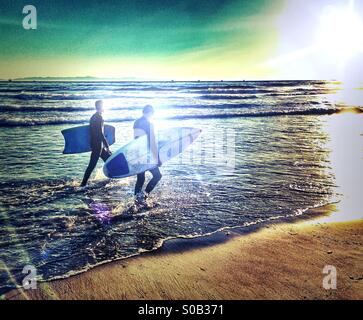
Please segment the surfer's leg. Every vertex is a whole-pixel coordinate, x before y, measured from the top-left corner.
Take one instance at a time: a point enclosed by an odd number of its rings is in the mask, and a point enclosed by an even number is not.
[[[81,184],[81,186],[85,186],[92,172],[96,166],[99,158],[100,156],[100,150],[92,150],[91,156],[90,157],[90,161],[88,166],[85,172],[83,180]]]
[[[149,171],[151,172],[153,176],[152,178],[146,187],[145,192],[148,194],[152,191],[160,180],[162,176],[160,172],[159,167],[157,167]]]
[[[135,193],[133,194],[137,195],[142,191],[142,187],[145,181],[145,172],[143,172],[137,175],[137,180],[135,186]]]

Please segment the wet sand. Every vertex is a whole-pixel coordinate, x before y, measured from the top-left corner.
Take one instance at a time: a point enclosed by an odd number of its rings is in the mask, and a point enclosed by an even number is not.
[[[268,225],[257,231],[242,235],[231,231],[225,236],[227,240],[217,244],[202,246],[187,246],[183,250],[163,249],[153,253],[147,253],[140,256],[99,266],[87,272],[65,279],[40,284],[36,290],[13,290],[5,296],[9,299],[363,299],[363,220],[334,223],[318,222],[323,220],[316,220]],[[323,268],[327,265],[335,266],[337,271],[337,289],[327,290],[323,288]],[[318,213],[327,215],[332,208],[322,208]]]

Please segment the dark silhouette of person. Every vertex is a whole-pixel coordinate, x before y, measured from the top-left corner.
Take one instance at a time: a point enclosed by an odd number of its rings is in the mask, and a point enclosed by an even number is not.
[[[105,162],[112,154],[109,148],[109,145],[105,137],[104,132],[104,121],[102,115],[103,111],[104,113],[103,101],[98,99],[95,103],[96,112],[90,119],[90,125],[91,147],[91,152],[90,161],[88,166],[85,172],[81,185],[82,187],[86,186],[86,185],[91,174],[94,169],[95,168],[100,157]]]
[[[155,187],[160,180],[162,176],[160,172],[159,167],[162,165],[158,156],[158,151],[156,143],[154,128],[153,124],[151,123],[151,119],[154,113],[154,108],[150,105],[146,105],[143,109],[143,116],[135,121],[133,126],[134,130],[134,138],[136,139],[143,135],[147,135],[148,141],[148,151],[155,161],[156,167],[150,170],[149,170],[153,176],[147,185],[145,189],[145,194],[142,190],[145,180],[145,172],[139,173],[136,181],[134,195],[135,193],[136,202],[139,204],[143,204],[151,192]]]

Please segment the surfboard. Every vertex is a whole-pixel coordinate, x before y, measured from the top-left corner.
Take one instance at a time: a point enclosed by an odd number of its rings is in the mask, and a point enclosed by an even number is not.
[[[82,153],[91,151],[90,138],[90,129],[89,125],[83,125],[85,126],[80,126],[63,130],[61,132],[63,135],[65,142],[65,146],[62,154],[71,154]],[[111,146],[115,141],[115,129],[113,126],[105,124],[104,127],[104,133],[107,141]]]
[[[121,148],[108,158],[103,167],[103,171],[106,177],[111,178],[123,178],[138,174],[145,171],[155,168],[157,165],[157,160],[153,159],[148,151],[148,137],[145,135],[130,142]],[[164,163],[182,152],[197,139],[201,132],[201,129],[190,127],[177,127],[159,131],[156,136],[159,157],[161,162]]]

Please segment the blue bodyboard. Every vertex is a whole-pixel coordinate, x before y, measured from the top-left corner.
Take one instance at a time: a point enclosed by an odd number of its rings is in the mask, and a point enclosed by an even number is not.
[[[91,151],[90,136],[90,125],[86,125],[67,129],[60,131],[63,135],[65,142],[65,146],[62,154],[71,154],[82,153]],[[110,146],[115,143],[115,128],[110,125],[104,125],[104,133],[107,140]]]

